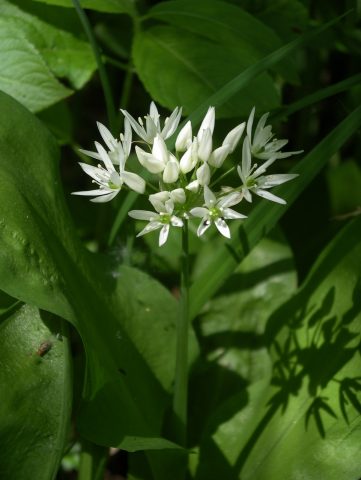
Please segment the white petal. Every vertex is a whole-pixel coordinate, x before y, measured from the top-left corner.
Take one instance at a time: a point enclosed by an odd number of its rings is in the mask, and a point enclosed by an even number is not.
[[[243,198],[243,194],[240,192],[232,192],[223,197],[217,202],[217,206],[221,207],[222,208],[227,208],[231,206],[233,206],[241,202]]]
[[[170,228],[170,226],[171,225],[167,224],[163,226],[160,232],[159,239],[159,246],[161,246],[165,244],[167,240]]]
[[[198,147],[198,143],[196,139],[195,139],[184,154],[182,156],[180,160],[180,170],[185,174],[190,172],[195,166],[198,160],[197,153]]]
[[[98,122],[97,121],[97,126],[101,136],[110,151],[115,149],[117,146],[117,141],[110,132],[107,127],[105,127],[102,123]]]
[[[166,165],[163,174],[163,181],[166,183],[173,183],[177,181],[179,176],[179,165],[177,160],[172,158],[171,158]]]
[[[282,184],[299,176],[297,175],[299,174],[278,174],[276,175],[268,175],[264,177],[264,180],[262,184],[262,187],[268,188]]]
[[[71,193],[72,195],[89,196],[99,196],[106,195],[114,192],[110,189],[95,189],[97,190],[80,191]]]
[[[191,208],[190,213],[192,216],[202,218],[208,215],[208,209],[204,207],[196,207],[192,209]]]
[[[254,193],[261,197],[279,204],[286,204],[286,201],[279,197],[271,193],[266,190],[258,189],[254,189]]]
[[[182,113],[182,108],[176,107],[169,118],[168,119],[161,133],[162,137],[165,139],[169,138],[176,130],[178,126]]]
[[[264,144],[271,133],[271,131],[272,127],[270,126],[265,127],[265,124],[269,115],[269,113],[265,113],[260,119],[256,127],[254,135],[253,144],[254,145],[264,145]]]
[[[205,186],[209,184],[211,176],[211,173],[210,168],[207,163],[203,163],[203,165],[197,169],[196,174],[196,175],[199,185]]]
[[[238,165],[237,168],[237,172],[240,177],[240,180],[241,178],[243,184],[246,184],[247,183],[247,179],[243,173],[241,166]]]
[[[131,172],[126,172],[125,170],[122,174],[122,178],[125,184],[131,189],[137,192],[138,193],[143,194],[145,190],[146,183],[143,178],[136,174]]]
[[[174,204],[172,199],[170,199],[165,202],[165,207],[166,211],[168,214],[172,214],[174,209]]]
[[[156,220],[159,217],[157,213],[149,211],[141,210],[132,210],[128,212],[128,215],[132,218],[139,220],[146,220],[151,222]]]
[[[227,156],[230,152],[229,147],[229,145],[223,145],[213,151],[208,161],[208,163],[216,168],[220,168],[222,165]]]
[[[165,164],[160,161],[157,159],[151,154],[146,152],[139,147],[137,145],[135,148],[136,154],[141,165],[145,167],[150,173],[160,173],[164,170]]]
[[[128,158],[130,154],[132,141],[132,133],[131,126],[129,121],[126,117],[124,120],[124,134],[123,147],[124,153],[126,158]]]
[[[176,216],[172,216],[171,218],[171,222],[172,226],[179,227],[183,227],[183,222],[181,218],[180,220],[180,218]]]
[[[151,232],[158,229],[162,227],[164,225],[160,222],[154,221],[153,223],[153,221],[151,222],[143,228],[143,230],[137,234],[137,237],[139,237]]]
[[[169,153],[167,149],[166,145],[162,137],[161,137],[158,133],[154,139],[152,151],[153,158],[154,157],[165,166],[168,161],[169,157]]]
[[[79,162],[79,164],[83,171],[92,178],[97,181],[103,181],[105,182],[109,181],[110,176],[109,172],[103,169],[101,169],[85,163]]]
[[[146,131],[145,131],[143,127],[141,127],[137,121],[125,110],[121,109],[121,111],[126,118],[127,118],[133,129],[137,134],[139,137],[146,141],[147,137]]]
[[[177,137],[175,144],[176,151],[181,152],[182,152],[186,151],[192,140],[192,128],[191,123],[189,120],[180,131]]]
[[[229,228],[225,221],[221,218],[217,218],[215,221],[215,224],[218,230],[223,236],[227,238],[231,238],[231,236]]]
[[[172,190],[170,193],[170,197],[173,201],[175,203],[184,204],[186,200],[186,196],[185,192],[183,188],[179,188]]]
[[[195,193],[197,192],[199,188],[199,184],[198,180],[194,180],[186,186],[186,189]]]
[[[165,210],[165,203],[170,197],[170,195],[168,191],[162,191],[157,193],[149,195],[149,200],[157,212],[164,212]]]
[[[102,145],[97,142],[95,142],[95,145],[100,156],[102,161],[103,161],[108,171],[115,171],[115,169],[108,155],[108,154]]]
[[[207,112],[202,122],[197,135],[198,140],[201,140],[204,130],[208,129],[212,132],[210,133],[213,134],[215,122],[215,108],[213,107],[209,107]]]
[[[101,160],[101,155],[100,157],[99,153],[86,150],[80,149],[79,150],[80,152],[88,156],[97,160]]]
[[[207,216],[205,219],[204,217],[200,224],[197,230],[197,235],[198,237],[202,236],[205,232],[210,226],[212,222],[210,220]]]
[[[212,192],[208,186],[204,186],[204,200],[207,207],[211,207],[215,205],[216,201],[216,197],[213,192]]]
[[[201,138],[199,141],[198,152],[198,158],[205,162],[208,160],[211,154],[212,150],[212,134],[211,130],[209,128],[205,129]]]
[[[234,210],[229,208],[225,208],[223,211],[223,217],[226,219],[242,219],[247,218],[246,216]]]
[[[159,113],[155,103],[152,101],[150,105],[150,107],[149,114],[153,121],[154,121],[155,125],[158,125],[159,121]]]
[[[277,158],[276,156],[272,156],[274,157],[270,158],[256,169],[252,174],[253,178],[255,178],[260,175],[264,173],[269,166],[274,163]]]
[[[120,190],[117,190],[113,192],[106,195],[100,196],[97,197],[90,200],[91,202],[98,203],[104,203],[110,201],[118,194]]]
[[[248,119],[247,124],[247,135],[249,139],[250,142],[252,142],[252,129],[255,112],[255,107],[253,107],[253,108]]]
[[[222,145],[227,145],[229,148],[229,152],[232,153],[235,149],[244,131],[246,124],[244,121],[243,123],[237,126],[228,133],[223,142]]]
[[[245,137],[243,144],[242,153],[242,171],[244,178],[248,178],[249,175],[251,170],[251,161],[252,161],[251,157],[250,142],[248,137]]]

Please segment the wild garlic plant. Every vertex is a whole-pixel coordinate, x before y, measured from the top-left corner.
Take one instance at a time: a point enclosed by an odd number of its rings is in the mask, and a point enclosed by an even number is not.
[[[178,107],[162,122],[156,106],[152,101],[149,114],[136,120],[127,112],[122,110],[124,117],[124,132],[116,139],[105,126],[98,122],[98,128],[105,145],[95,142],[96,151],[81,151],[100,162],[97,167],[80,162],[81,167],[93,180],[98,189],[73,193],[77,195],[91,196],[93,202],[106,202],[111,200],[125,187],[140,194],[146,194],[153,210],[132,210],[127,213],[131,218],[148,222],[138,236],[160,229],[159,240],[160,247],[166,242],[171,228],[182,228],[182,238],[180,315],[177,327],[177,343],[173,408],[178,442],[185,446],[187,411],[189,302],[189,283],[188,220],[193,217],[200,220],[196,234],[201,237],[213,223],[220,234],[227,238],[232,237],[227,221],[245,219],[245,215],[231,207],[238,207],[242,201],[252,202],[253,194],[270,201],[285,204],[285,200],[270,192],[272,188],[295,178],[296,174],[266,174],[267,169],[278,160],[300,152],[281,152],[288,140],[275,140],[271,125],[266,125],[268,114],[263,114],[253,132],[254,107],[247,121],[238,125],[227,134],[220,146],[215,146],[213,140],[215,121],[215,108],[210,106],[199,128],[196,132],[190,121],[185,124],[176,137],[174,151],[169,149],[166,142],[177,130],[183,110]],[[221,168],[240,142],[245,131],[240,161],[212,183],[212,176]],[[127,170],[126,163],[131,153],[133,143],[137,159],[146,172],[147,181],[138,174]],[[220,181],[233,173],[236,186],[219,185]],[[153,188],[157,185],[155,194],[146,190],[150,173],[156,181],[148,184]],[[132,141],[132,130],[138,138]]]
[[[215,148],[213,138],[215,123],[215,107],[209,108],[198,130],[194,133],[191,121],[187,122],[177,135],[174,151],[168,149],[166,142],[177,130],[181,118],[182,110],[178,106],[162,124],[156,105],[152,101],[149,114],[137,121],[126,111],[122,110],[124,117],[124,131],[117,140],[104,125],[98,123],[98,129],[106,147],[95,141],[96,152],[84,150],[81,152],[101,162],[96,167],[80,162],[81,168],[91,177],[98,189],[73,193],[77,195],[93,196],[92,202],[106,202],[112,200],[120,191],[126,187],[140,194],[147,194],[153,210],[130,210],[129,217],[148,222],[138,235],[139,237],[160,228],[159,243],[160,247],[166,242],[171,227],[181,228],[190,217],[201,218],[197,233],[201,237],[213,223],[223,237],[230,238],[231,234],[226,220],[240,220],[247,217],[233,208],[243,201],[252,202],[252,195],[257,195],[271,201],[283,204],[285,200],[271,193],[270,189],[297,177],[293,174],[266,174],[266,170],[277,160],[301,152],[284,152],[280,151],[289,141],[275,139],[270,125],[266,125],[268,114],[262,115],[253,133],[254,107],[247,122],[238,125],[227,134],[221,145]],[[216,189],[211,185],[212,177],[235,150],[242,137],[245,129],[246,133],[243,143],[241,159],[236,168],[232,168],[230,173],[236,171],[239,185],[235,187],[223,185]],[[135,145],[135,152],[139,162],[145,170],[154,175],[159,192],[148,194],[145,181],[140,175],[126,170],[126,164],[132,149],[132,132],[132,128],[143,146]]]

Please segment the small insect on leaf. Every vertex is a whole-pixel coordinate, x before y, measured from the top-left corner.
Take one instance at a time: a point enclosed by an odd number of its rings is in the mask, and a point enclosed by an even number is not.
[[[48,341],[45,341],[41,343],[36,352],[37,355],[41,357],[45,356],[51,349],[53,345],[52,342]]]

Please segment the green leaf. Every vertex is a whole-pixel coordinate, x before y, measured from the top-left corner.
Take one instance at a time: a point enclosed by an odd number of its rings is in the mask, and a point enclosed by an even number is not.
[[[271,314],[296,290],[296,275],[294,270],[291,250],[279,234],[271,238],[262,239],[225,285],[220,293],[205,306],[196,323],[196,328],[201,339],[203,357],[196,365],[191,376],[190,422],[192,445],[197,443],[207,422],[215,410],[229,398],[242,392],[245,398],[245,385],[256,382],[270,374],[270,362],[263,336],[266,323]],[[219,246],[220,242],[211,240],[201,254],[205,261]]]
[[[281,41],[273,31],[255,17],[238,6],[221,1],[196,0],[197,2],[190,0],[173,0],[157,4],[148,11],[147,17],[154,18],[184,29],[212,41],[221,46],[238,54],[245,64],[250,65],[281,46]],[[274,66],[287,79],[293,80],[298,79],[295,70],[288,64]]]
[[[296,37],[304,32],[308,26],[309,21],[307,8],[298,0],[265,0],[262,2],[257,4],[257,10],[255,13],[259,19],[269,26],[282,38],[288,41]]]
[[[270,344],[273,363],[273,376],[271,384],[266,376],[249,387],[246,406],[242,408],[240,396],[231,398],[216,412],[210,426],[216,427],[201,448],[201,466],[198,470],[197,479],[209,478],[209,472],[216,474],[222,466],[229,472],[227,478],[251,480],[288,478],[292,480],[297,478],[343,480],[359,477],[359,467],[358,453],[361,437],[361,381],[360,377],[361,359],[359,354],[361,317],[360,288],[361,254],[361,217],[342,231],[332,242],[319,259],[302,287],[296,295],[274,312],[267,326],[264,339]]]
[[[91,9],[102,12],[113,13],[127,13],[130,15],[135,15],[135,0],[82,0],[81,3],[82,7],[86,9]],[[73,4],[72,0],[33,0],[40,3],[45,3],[51,5],[73,8]]]
[[[207,300],[212,296],[261,238],[270,231],[281,217],[287,210],[287,206],[275,204],[270,202],[262,201],[254,209],[249,217],[240,228],[233,227],[232,240],[226,243],[215,252],[201,276],[195,281],[191,288],[191,316],[194,317]],[[298,178],[286,185],[277,188],[277,194],[286,199],[289,207],[331,157],[357,130],[361,123],[361,106],[347,117],[310,152],[304,158],[291,172],[300,174]]]
[[[33,479],[46,480],[55,478],[68,438],[70,422],[72,395],[72,382],[70,352],[65,322],[28,305],[24,305],[14,313],[0,316],[0,435],[1,448],[0,457],[0,478],[15,478],[19,480],[29,479],[29,473]]]
[[[245,70],[252,62],[251,58],[247,58],[236,48],[227,48],[208,40],[175,27],[158,26],[139,32],[135,37],[133,47],[133,58],[137,72],[145,87],[156,101],[169,108],[179,105],[184,106],[185,113],[189,113],[233,78],[241,71]],[[223,116],[236,116],[248,114],[255,103],[263,110],[271,109],[277,106],[279,102],[279,97],[270,77],[265,73],[254,80],[253,84],[220,108],[217,113]]]
[[[0,145],[0,200],[3,207],[0,219],[0,287],[7,293],[26,302],[31,303],[71,321],[80,333],[87,356],[87,381],[84,393],[84,410],[95,412],[94,418],[80,412],[79,428],[85,437],[101,445],[121,445],[122,440],[128,437],[140,437],[140,449],[144,446],[144,438],[159,438],[164,409],[168,404],[173,375],[175,337],[174,332],[178,308],[178,302],[166,289],[146,275],[132,268],[120,267],[109,260],[95,256],[84,250],[77,237],[65,205],[58,172],[58,149],[53,138],[36,118],[5,94],[0,94],[0,103],[2,114],[0,121],[1,140]]]
[[[318,35],[340,21],[343,18],[351,12],[349,11],[325,24],[313,29],[271,53],[236,76],[198,106],[188,117],[185,121],[190,120],[194,123],[200,122],[204,115],[210,105],[217,106],[223,105],[237,94],[252,82],[261,74],[279,62],[291,53],[299,48],[308,44]],[[180,127],[185,124],[183,123]]]
[[[0,88],[21,102],[32,111],[39,111],[70,95],[72,91],[59,82],[56,78],[66,79],[72,88],[79,89],[89,80],[96,67],[92,53],[88,44],[76,38],[71,34],[60,30],[44,22],[4,0],[0,0],[0,55],[2,67],[0,78]]]

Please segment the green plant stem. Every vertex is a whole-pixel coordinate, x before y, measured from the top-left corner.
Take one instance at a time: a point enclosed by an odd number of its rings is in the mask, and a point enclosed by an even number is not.
[[[80,4],[79,0],[72,0],[80,20],[82,24],[91,46],[98,68],[101,82],[105,99],[108,119],[109,125],[112,132],[114,135],[116,133],[117,125],[117,118],[114,106],[113,98],[108,78],[105,67],[100,54],[99,48],[94,35],[89,21],[85,13]]]
[[[188,235],[188,222],[185,218],[182,230],[182,245],[181,268],[181,285],[180,308],[180,313],[177,328],[176,363],[175,376],[175,386],[173,404],[173,409],[176,419],[177,440],[182,446],[186,446],[187,418],[188,382],[188,338],[189,316],[189,258]]]
[[[108,456],[108,449],[104,447],[101,447],[85,440],[82,440],[82,450],[80,456],[80,462],[78,476],[78,480],[102,480],[104,477],[104,473]]]

